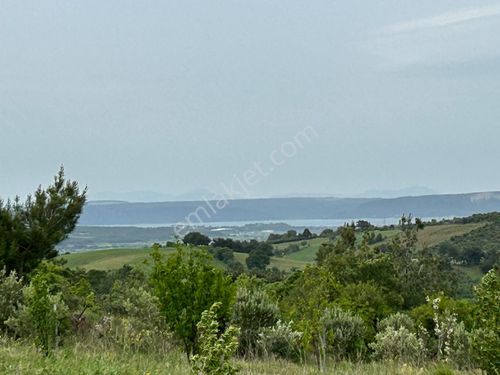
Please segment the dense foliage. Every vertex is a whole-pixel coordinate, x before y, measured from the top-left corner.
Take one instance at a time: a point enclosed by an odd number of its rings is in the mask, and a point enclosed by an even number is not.
[[[279,243],[296,241],[307,240],[317,237],[317,235],[313,233],[307,228],[305,228],[302,233],[298,233],[294,230],[289,230],[283,234],[275,233],[271,233],[268,238],[267,241],[271,243]]]
[[[454,220],[453,222],[464,223],[478,223],[483,225],[471,232],[461,236],[454,237],[449,240],[439,244],[436,248],[439,253],[446,255],[454,261],[459,264],[471,266],[480,266],[481,270],[486,273],[495,266],[500,267],[500,248],[498,244],[500,241],[500,213],[492,213],[488,214],[482,214],[474,215],[469,218],[459,219]]]
[[[211,241],[209,237],[201,233],[197,232],[190,232],[183,238],[183,242],[186,244],[197,246],[205,246],[209,245],[210,241]]]
[[[33,196],[29,196],[23,203],[18,197],[13,201],[4,202],[0,200],[0,267],[5,267],[7,271],[15,270],[21,275],[26,274],[35,269],[39,262],[44,259],[54,258],[57,254],[55,246],[67,237],[74,228],[85,204],[86,188],[81,193],[77,182],[66,180],[64,176],[64,169],[62,168],[54,179],[54,183],[46,189],[38,188]]]
[[[152,254],[154,262],[150,280],[153,287],[153,291],[159,301],[160,309],[170,330],[182,344],[188,357],[198,352],[198,345],[197,324],[200,320],[203,312],[208,309],[216,302],[222,303],[218,310],[218,315],[223,322],[229,322],[231,305],[233,301],[235,289],[230,278],[224,275],[222,270],[214,267],[210,262],[210,258],[207,252],[191,248],[185,249],[179,246],[176,253],[166,259],[156,250]]]

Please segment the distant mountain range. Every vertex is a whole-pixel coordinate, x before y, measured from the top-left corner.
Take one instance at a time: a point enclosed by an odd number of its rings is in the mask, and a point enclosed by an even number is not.
[[[413,196],[394,198],[279,198],[230,200],[224,209],[217,209],[217,202],[191,201],[147,203],[135,203],[120,201],[92,201],[87,204],[79,221],[79,225],[125,225],[164,224],[182,222],[190,215],[193,223],[199,220],[205,223],[218,222],[245,222],[326,219],[395,218],[407,213],[417,217],[434,217],[467,216],[477,213],[500,211],[500,192],[480,192],[482,193]],[[219,202],[219,208],[223,203]]]
[[[390,198],[405,197],[414,196],[435,195],[439,193],[434,190],[423,186],[414,186],[412,187],[404,188],[400,189],[388,190],[382,190],[374,189],[368,190],[361,194],[360,197],[371,198]]]
[[[112,201],[143,202],[154,202],[177,201],[194,201],[203,199],[204,196],[209,196],[214,195],[209,190],[199,189],[180,194],[171,194],[154,191],[127,191],[123,192],[109,191],[90,193],[90,200],[107,201]]]
[[[199,201],[204,199],[204,197],[210,197],[214,196],[215,192],[205,189],[197,189],[178,194],[172,194],[156,191],[113,191],[91,192],[89,198],[91,201],[115,201],[138,202],[150,202]],[[358,194],[352,194],[348,195],[316,192],[293,192],[284,194],[267,196],[251,197],[252,199],[263,198],[283,198],[306,197],[308,198],[329,197],[333,196],[345,198],[351,197],[362,198],[391,198],[411,196],[433,195],[439,193],[434,190],[424,186],[413,186],[403,188],[390,190],[376,189],[370,189]],[[249,197],[239,196],[235,195],[233,199],[248,199]]]

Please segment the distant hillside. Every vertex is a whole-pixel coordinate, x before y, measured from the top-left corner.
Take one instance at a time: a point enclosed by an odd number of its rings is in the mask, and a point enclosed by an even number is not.
[[[474,276],[476,281],[485,272],[491,268],[498,258],[498,251],[490,245],[495,245],[498,241],[500,214],[491,214],[487,215],[477,215],[467,218],[429,225],[419,232],[418,239],[422,247],[429,246],[452,258],[461,268]],[[150,257],[151,248],[144,243],[139,246],[122,247],[103,250],[84,251],[71,254],[64,254],[60,257],[67,259],[69,267],[82,267],[86,269],[106,270],[119,268],[126,264],[133,265],[140,264]],[[317,237],[309,240],[293,241],[274,244],[275,251],[284,250],[292,246],[296,246],[297,250],[272,257],[270,266],[275,266],[283,270],[289,270],[293,268],[302,268],[306,265],[314,263],[318,249],[325,243],[331,243],[331,239],[327,237]],[[170,228],[137,228],[127,227],[111,228],[81,227],[78,230],[78,237],[85,238],[85,234],[98,236],[102,239],[107,236],[109,244],[119,244],[139,238],[147,242],[165,235]],[[468,249],[470,239],[479,240],[481,252],[492,255],[483,259],[488,260],[487,265],[482,258],[469,260],[470,255]],[[400,233],[399,229],[375,230],[383,235],[385,244],[389,242]],[[247,254],[242,253],[235,253],[235,257],[243,264]],[[363,232],[357,232],[357,239],[360,243],[363,236]],[[168,248],[162,248],[163,252],[170,253],[174,249]],[[496,236],[491,236],[493,224],[495,224]],[[460,249],[451,254],[451,245]],[[213,233],[204,232],[208,235],[214,237]],[[90,245],[93,238],[88,238]]]
[[[467,216],[477,213],[500,211],[500,192],[479,193],[448,195],[433,195],[385,199],[377,198],[282,198],[260,199],[233,200],[222,210],[216,210],[216,202],[189,201],[179,202],[148,203],[110,202],[88,202],[79,223],[81,225],[128,225],[174,223],[184,220],[190,213],[197,212],[204,223],[216,222],[284,220],[333,219],[360,218],[391,218],[398,217],[405,213],[409,213],[421,217],[434,217]]]

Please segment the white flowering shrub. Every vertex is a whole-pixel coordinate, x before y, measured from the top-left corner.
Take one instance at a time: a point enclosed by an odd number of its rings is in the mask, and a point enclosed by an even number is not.
[[[439,297],[432,300],[428,300],[432,305],[434,313],[434,332],[437,339],[437,358],[460,368],[472,367],[471,353],[470,335],[466,330],[463,322],[458,322],[456,315],[451,313],[447,310],[441,312],[439,307],[441,300]]]

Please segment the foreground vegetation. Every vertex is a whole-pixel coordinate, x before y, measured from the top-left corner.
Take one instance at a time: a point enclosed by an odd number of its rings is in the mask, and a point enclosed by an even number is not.
[[[209,238],[199,233],[190,233],[183,239],[184,244],[155,244],[147,256],[148,264],[101,270],[67,267],[65,258],[56,258],[55,245],[73,229],[86,196],[75,183],[65,182],[62,171],[47,190],[38,189],[34,199],[0,205],[0,331],[0,368],[4,373],[55,374],[189,373],[210,375],[255,374],[373,373],[422,374],[477,373],[498,374],[500,370],[500,271],[497,266],[498,252],[494,246],[484,246],[480,259],[471,244],[479,240],[489,245],[488,236],[496,240],[496,214],[475,216],[448,225],[468,225],[470,230],[461,234],[468,241],[460,242],[453,236],[445,246],[422,246],[423,222],[404,217],[398,227],[376,229],[365,221],[324,232],[319,237],[305,229],[302,234],[291,231],[264,242]],[[316,245],[314,261],[302,268],[280,269],[271,265],[273,259],[280,260]],[[476,266],[483,274],[474,287],[461,267]],[[426,238],[444,238],[440,230],[433,230]]]
[[[162,375],[184,375],[191,374],[191,367],[183,355],[178,350],[172,349],[163,355],[132,352],[128,350],[111,350],[95,346],[94,343],[81,343],[67,346],[54,352],[50,357],[42,356],[33,344],[1,338],[0,347],[0,373],[5,374],[31,375],[36,374],[65,375],[135,375],[139,374]],[[391,362],[379,363],[375,362],[367,363],[360,362],[356,363],[340,362],[331,364],[328,372],[343,375],[356,375],[360,374],[373,375],[414,375],[479,374],[479,371],[454,371],[448,366],[441,364],[428,364],[425,368]],[[257,359],[252,361],[238,360],[237,364],[241,369],[241,375],[287,375],[291,374],[312,375],[321,374],[315,366],[295,364],[291,362],[277,359]]]
[[[68,373],[68,365],[75,373],[189,373],[193,366],[205,374],[259,373],[313,374],[321,372],[354,373],[477,373],[482,368],[493,374],[498,373],[498,295],[500,288],[498,271],[491,270],[475,290],[475,300],[451,298],[455,291],[447,279],[454,273],[439,271],[440,263],[421,264],[413,271],[409,263],[402,265],[411,276],[400,275],[399,280],[391,280],[391,269],[398,270],[397,262],[404,262],[404,253],[392,259],[374,258],[366,244],[355,245],[351,231],[346,227],[340,241],[318,253],[318,265],[295,272],[276,282],[244,274],[236,277],[225,274],[206,250],[179,246],[174,253],[153,249],[150,269],[125,267],[114,271],[71,270],[54,262],[42,262],[26,283],[14,273],[0,275],[1,318],[4,334],[0,343],[0,363],[11,373]],[[413,240],[416,228],[411,225],[393,244]],[[422,266],[434,270],[417,277]],[[221,365],[231,370],[216,371]]]

